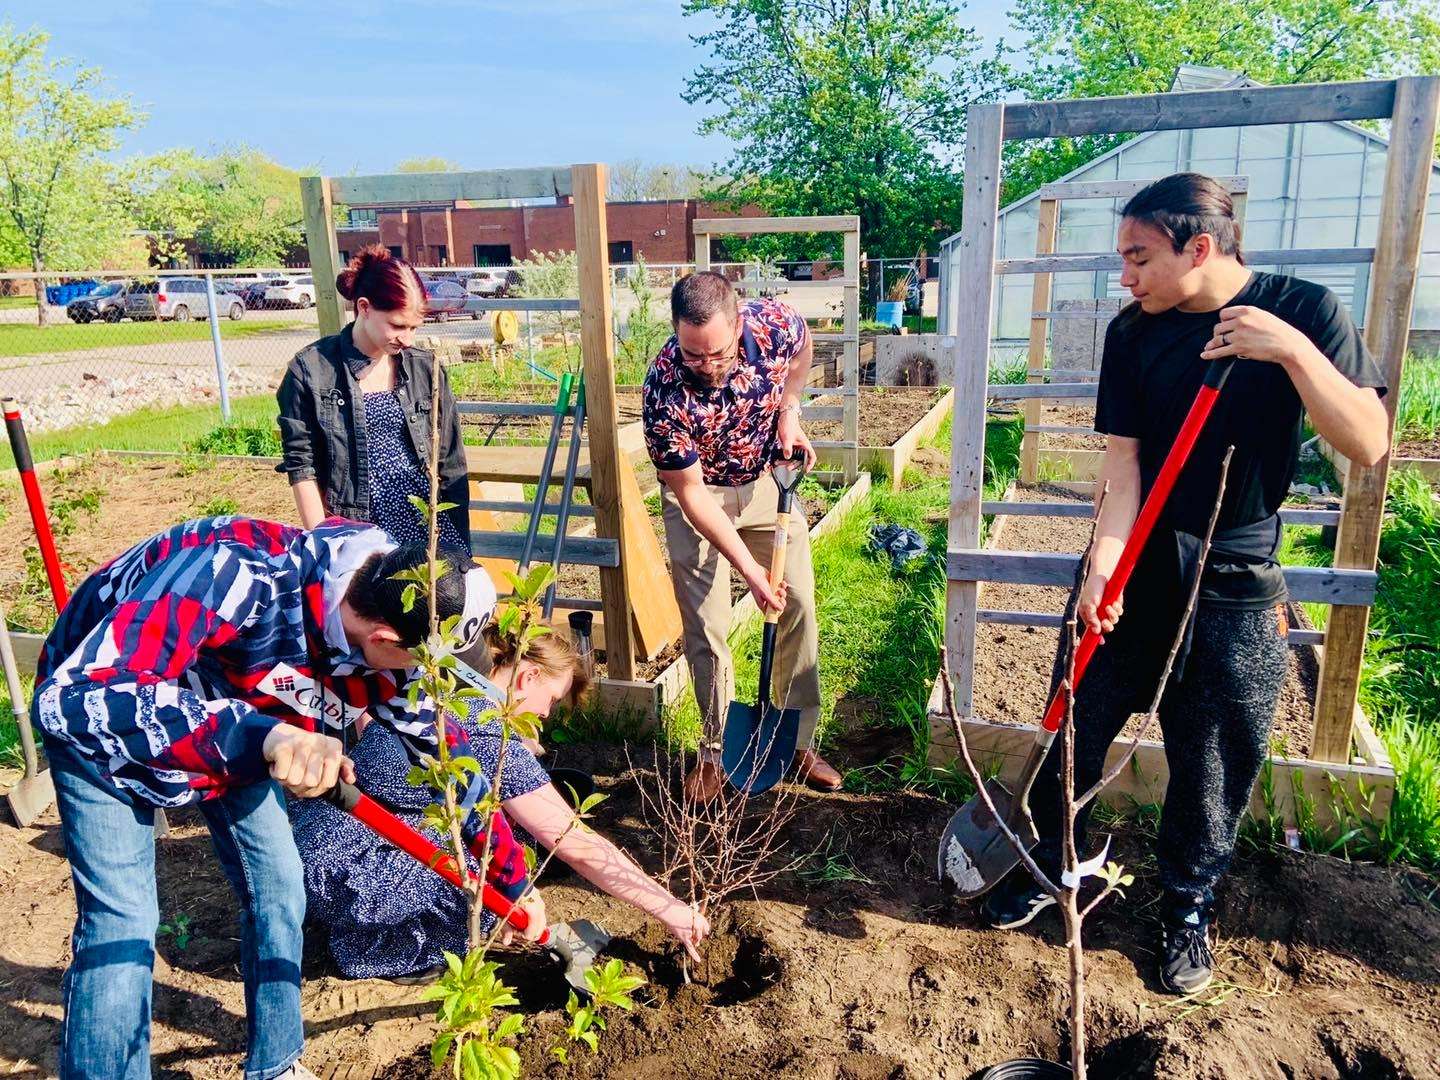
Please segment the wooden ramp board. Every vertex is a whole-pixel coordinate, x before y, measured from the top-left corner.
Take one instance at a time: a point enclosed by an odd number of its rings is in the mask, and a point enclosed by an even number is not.
[[[544,446],[466,446],[467,469],[471,481],[493,482],[534,483],[538,481],[543,463]],[[588,490],[590,483],[590,465],[588,448],[582,447],[577,468],[576,485]],[[567,446],[563,444],[557,449],[551,482],[558,493],[563,477]]]

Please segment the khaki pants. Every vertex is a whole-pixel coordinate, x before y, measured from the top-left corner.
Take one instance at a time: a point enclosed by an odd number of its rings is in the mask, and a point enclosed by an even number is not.
[[[731,568],[727,560],[689,523],[670,489],[662,484],[663,515],[674,591],[684,627],[685,650],[704,727],[702,756],[716,758],[726,711],[735,694],[733,662],[727,639],[732,609],[730,597]],[[787,604],[779,619],[771,698],[779,707],[800,709],[798,747],[811,746],[819,714],[818,634],[815,615],[814,578],[807,528],[803,513],[797,506],[790,515],[785,577],[788,587]],[[724,510],[754,558],[769,571],[777,518],[778,488],[768,472],[753,482],[735,487],[706,485],[706,489]]]

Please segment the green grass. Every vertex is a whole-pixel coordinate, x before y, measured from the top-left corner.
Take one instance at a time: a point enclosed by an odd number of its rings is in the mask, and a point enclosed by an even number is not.
[[[919,333],[937,333],[937,316],[929,316],[905,315],[903,319],[903,324],[912,334]]]
[[[0,681],[0,765],[23,767],[23,758],[19,744],[19,736],[14,706],[2,679]],[[33,693],[33,676],[21,674],[21,688],[27,702]]]
[[[0,296],[0,310],[36,309],[35,299],[31,296]]]
[[[1406,359],[1396,413],[1396,439],[1432,439],[1440,435],[1440,357],[1420,357],[1412,355]]]
[[[71,454],[82,454],[100,449],[181,452],[191,443],[207,435],[221,423],[218,404],[141,409],[99,425],[30,434],[30,444],[35,461],[45,461]],[[277,412],[275,397],[269,394],[232,398],[232,422],[241,425],[274,425]],[[14,461],[7,444],[0,448],[0,465],[7,475],[12,473]]]
[[[127,322],[113,324],[103,323],[78,324],[65,322],[43,327],[19,323],[0,323],[0,356],[17,357],[100,348],[125,348],[172,342],[209,341],[211,334],[208,322]],[[306,330],[305,324],[275,320],[237,321],[222,319],[220,325],[222,338],[242,338],[283,331]],[[33,365],[5,364],[7,368]]]
[[[537,399],[553,401],[559,385],[528,365],[523,341],[515,351],[502,355],[498,363],[485,359],[449,365],[447,371],[453,394],[460,400],[510,400],[518,391],[538,389]],[[579,373],[581,360],[578,346],[573,345],[568,351],[559,345],[535,350],[534,365],[556,377],[566,370]],[[617,354],[615,361],[617,385],[638,385],[643,379],[649,360],[626,360]]]

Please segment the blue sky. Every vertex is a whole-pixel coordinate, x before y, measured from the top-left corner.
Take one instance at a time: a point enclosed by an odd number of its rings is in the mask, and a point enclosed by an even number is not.
[[[695,134],[702,112],[679,99],[684,78],[702,58],[687,36],[699,30],[697,20],[682,18],[676,0],[350,0],[64,0],[48,5],[0,0],[0,19],[51,33],[51,51],[103,69],[112,92],[129,94],[150,116],[145,126],[127,138],[125,150],[142,154],[185,144],[205,151],[246,143],[293,167],[318,166],[329,173],[387,171],[403,158],[436,155],[476,168],[636,158],[707,165],[725,157],[725,144]],[[1007,29],[1005,0],[970,0],[971,23],[991,42]]]

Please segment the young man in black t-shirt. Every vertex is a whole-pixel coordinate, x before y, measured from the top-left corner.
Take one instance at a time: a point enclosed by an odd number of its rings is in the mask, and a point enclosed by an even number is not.
[[[1387,388],[1344,307],[1324,286],[1246,268],[1230,197],[1213,179],[1180,173],[1157,181],[1132,198],[1123,212],[1117,247],[1125,263],[1120,281],[1135,297],[1107,329],[1097,400],[1095,430],[1109,437],[1098,488],[1107,485],[1089,574],[1077,599],[1079,619],[1090,631],[1106,635],[1076,693],[1076,791],[1084,791],[1100,778],[1107,750],[1132,713],[1147,710],[1196,573],[1201,575],[1199,603],[1187,645],[1166,689],[1159,715],[1171,777],[1156,851],[1163,899],[1161,981],[1172,992],[1193,993],[1210,982],[1213,889],[1229,865],[1241,816],[1265,757],[1275,708],[1288,666],[1278,511],[1294,478],[1305,412],[1316,430],[1347,458],[1372,465],[1387,451],[1388,422],[1380,397]],[[1212,361],[1235,357],[1235,365],[1120,601],[1102,610],[1100,599],[1146,496]],[[1041,841],[1037,857],[1056,872],[1060,866],[1059,741],[1030,798]],[[1024,925],[1052,902],[1021,869],[986,899],[984,914],[999,929]],[[1198,555],[1217,493],[1223,454],[1235,446],[1211,552],[1201,568]],[[1086,817],[1082,810],[1076,829],[1077,851],[1083,851]]]

